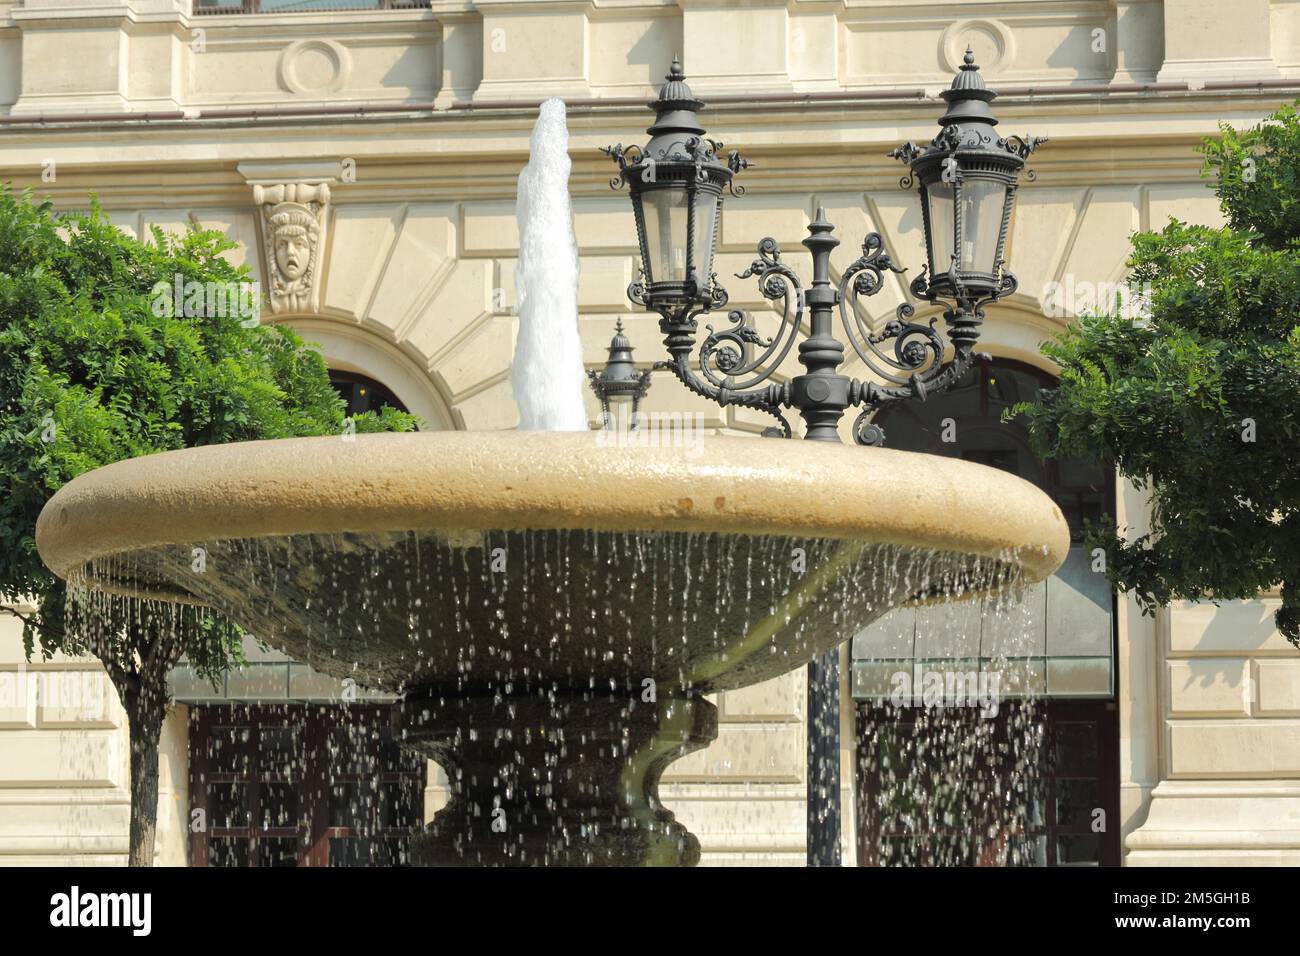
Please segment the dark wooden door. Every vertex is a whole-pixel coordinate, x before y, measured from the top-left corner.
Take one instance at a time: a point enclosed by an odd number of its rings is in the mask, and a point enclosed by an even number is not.
[[[190,717],[191,866],[353,866],[405,864],[410,836],[421,828],[427,762],[400,749],[390,733],[387,707],[375,705],[195,706]]]

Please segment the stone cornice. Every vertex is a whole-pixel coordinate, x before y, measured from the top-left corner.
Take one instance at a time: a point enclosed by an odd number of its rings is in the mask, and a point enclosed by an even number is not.
[[[86,6],[30,9],[16,8],[9,11],[10,18],[19,28],[46,27],[55,28],[72,23],[81,26],[117,26],[125,22],[134,23],[147,19],[158,21],[176,19],[180,13],[148,14],[139,13],[127,4],[86,4]]]
[[[325,181],[345,157],[357,163],[357,180],[339,193],[338,204],[395,199],[447,200],[512,198],[536,110],[521,108],[505,110],[454,109],[402,114],[177,120],[152,123],[17,124],[0,126],[0,180],[10,179],[79,206],[91,189],[113,204],[148,203],[148,196],[197,205],[246,204],[248,182]],[[1253,96],[1195,93],[1063,98],[1009,97],[998,102],[1006,131],[1050,135],[1052,143],[1033,160],[1039,181],[1024,188],[1199,181],[1200,158],[1192,149],[1223,120],[1240,127],[1253,124],[1291,97],[1279,93]],[[904,170],[884,154],[900,141],[933,135],[936,103],[910,99],[843,104],[731,104],[708,111],[709,131],[759,163],[745,175],[751,193],[799,190],[872,191],[894,189]],[[596,147],[640,139],[647,115],[643,104],[571,109],[569,117],[575,195],[609,195],[610,169]],[[59,157],[58,184],[40,182],[41,165],[51,154]],[[105,130],[116,131],[112,150],[105,150]]]
[[[290,182],[317,184],[335,184],[339,177],[339,164],[337,160],[299,159],[287,161],[281,160],[240,162],[237,167],[238,172],[249,186],[269,186],[274,184]]]
[[[212,207],[249,205],[249,182],[272,181],[273,159],[257,161],[172,159],[164,176],[142,160],[130,163],[76,162],[74,155],[60,161],[57,183],[42,183],[38,164],[0,166],[0,180],[13,179],[16,186],[33,186],[39,194],[52,196],[60,205],[81,207],[92,190],[108,207]],[[357,163],[357,180],[337,189],[335,206],[376,202],[514,201],[518,172],[526,158],[521,149],[470,159],[462,155],[419,153],[373,155],[355,149],[350,153]],[[1039,180],[1023,186],[1022,191],[1119,185],[1138,187],[1152,183],[1201,182],[1199,156],[1192,150],[1201,137],[1186,135],[1131,143],[1123,149],[1101,151],[1084,143],[1053,142],[1051,154],[1045,149],[1033,164]],[[746,172],[749,197],[803,192],[846,193],[899,193],[900,169],[880,149],[849,145],[818,149],[818,163],[811,167],[804,152],[788,146],[749,151],[761,165]],[[575,141],[571,189],[575,197],[626,199],[608,187],[609,175],[603,156],[584,156],[585,149]],[[336,161],[312,165],[336,170]],[[311,174],[304,165],[297,171]]]
[[[127,128],[160,132],[252,126],[262,130],[311,126],[323,130],[379,124],[470,124],[479,131],[530,130],[536,115],[536,103],[459,105],[440,109],[427,102],[383,104],[352,103],[317,111],[310,107],[262,108],[232,115],[218,108],[195,109],[183,119],[147,122],[142,114],[124,113],[87,122],[55,114],[12,117],[0,126],[0,135],[10,138],[27,129],[39,129],[43,138],[64,134],[75,139],[83,131]],[[1134,129],[1132,120],[1137,114],[1171,122],[1181,118],[1217,126],[1217,121],[1260,117],[1295,99],[1300,80],[1293,87],[1263,88],[1247,96],[1240,90],[1167,90],[1153,93],[1073,94],[1064,89],[1038,94],[1002,95],[997,102],[1003,127],[1025,123],[1082,122],[1098,131],[1127,139],[1148,134]],[[917,90],[906,96],[873,96],[870,92],[850,93],[821,101],[795,96],[746,100],[711,98],[706,121],[711,129],[757,124],[780,141],[792,130],[828,129],[836,142],[852,136],[861,124],[920,122],[917,134],[927,138],[942,104]],[[568,106],[570,126],[609,127],[614,136],[639,135],[649,115],[641,98],[571,101]]]

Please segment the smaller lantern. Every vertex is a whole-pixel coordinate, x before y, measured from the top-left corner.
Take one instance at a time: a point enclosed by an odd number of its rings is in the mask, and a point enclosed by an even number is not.
[[[628,430],[636,429],[636,417],[640,402],[648,390],[652,373],[650,369],[638,371],[634,364],[630,340],[625,336],[621,318],[617,320],[615,334],[608,349],[607,361],[602,371],[588,370],[591,387],[600,401],[604,428],[611,429],[619,423],[615,420],[627,413]]]

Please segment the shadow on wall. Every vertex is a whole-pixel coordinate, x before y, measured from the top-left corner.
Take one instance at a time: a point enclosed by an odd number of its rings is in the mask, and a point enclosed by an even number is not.
[[[1195,644],[1188,647],[1181,646],[1174,649],[1205,652],[1262,650],[1270,643],[1282,640],[1274,625],[1274,614],[1276,599],[1272,602],[1265,600],[1229,601],[1218,606],[1205,602],[1186,602],[1178,608],[1179,625],[1175,630],[1180,633],[1184,641],[1192,634],[1196,635]]]

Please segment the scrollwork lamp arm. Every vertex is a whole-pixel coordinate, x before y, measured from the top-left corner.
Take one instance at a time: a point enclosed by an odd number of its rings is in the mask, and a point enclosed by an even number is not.
[[[885,286],[884,275],[906,271],[892,261],[878,233],[865,236],[861,256],[844,271],[837,286],[830,281],[830,254],[839,243],[820,208],[803,243],[813,255],[813,280],[808,288],[782,258],[778,243],[768,236],[758,244],[756,259],[737,277],[757,279],[760,296],[780,306],[779,327],[772,337],[764,337],[744,310],[730,310],[724,327],[705,326],[706,336],[697,343],[698,315],[725,306],[728,297],[713,275],[696,302],[670,305],[648,302],[641,282],[629,286],[629,298],[658,312],[665,346],[671,358],[654,366],[672,372],[690,391],[720,404],[755,408],[777,419],[786,438],[794,435],[783,409],[796,408],[806,423],[806,438],[839,442],[839,422],[848,407],[864,407],[852,430],[857,444],[881,445],[884,435],[868,421],[880,405],[904,399],[923,399],[952,385],[980,356],[973,351],[985,304],[1013,290],[1016,282],[1009,274],[997,293],[977,302],[955,304],[944,314],[954,355],[945,363],[945,341],[936,327],[939,316],[926,323],[910,321],[916,310],[909,302],[899,305],[894,318],[874,332],[856,301],[876,294]],[[840,374],[846,348],[833,334],[834,308],[838,307],[845,335],[856,354],[881,381],[865,382]],[[805,372],[781,383],[770,381],[794,348],[806,317],[810,333],[797,347]],[[910,286],[913,292],[925,290],[924,275]]]
[[[785,387],[774,383],[762,385],[771,375],[771,370],[760,369],[739,386],[732,371],[741,368],[740,375],[748,375],[756,364],[745,361],[744,356],[750,343],[762,343],[747,315],[737,309],[729,313],[732,327],[718,331],[707,325],[708,335],[699,348],[700,374],[692,368],[692,355],[696,349],[697,316],[703,310],[699,307],[682,307],[671,311],[661,310],[660,328],[670,360],[655,363],[654,368],[670,371],[689,390],[722,406],[734,405],[756,409],[776,418],[785,437],[793,437],[793,429],[781,409],[789,404]],[[727,300],[722,292],[722,305]]]

